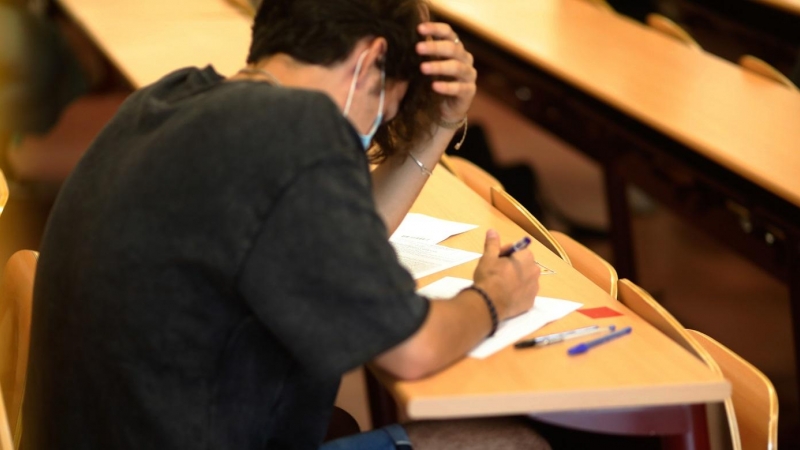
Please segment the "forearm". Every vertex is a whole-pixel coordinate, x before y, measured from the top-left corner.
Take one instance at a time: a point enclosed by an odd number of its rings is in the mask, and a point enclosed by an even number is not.
[[[390,234],[394,232],[410,209],[423,187],[428,178],[420,169],[413,159],[405,154],[397,154],[388,159],[372,171],[373,185],[373,192],[379,214],[383,219]],[[447,147],[456,130],[438,127],[431,140],[411,150],[416,158],[429,170],[433,170]]]
[[[443,369],[464,356],[490,334],[492,323],[488,308],[479,293],[468,289],[448,301],[431,301],[429,313],[424,323],[418,331],[405,341],[376,358],[375,362],[377,366],[401,379],[418,379]]]

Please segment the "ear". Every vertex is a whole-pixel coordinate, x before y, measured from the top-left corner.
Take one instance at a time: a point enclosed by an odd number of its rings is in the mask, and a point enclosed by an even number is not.
[[[361,50],[360,53],[366,52],[358,78],[357,85],[360,85],[368,79],[370,73],[370,69],[386,57],[388,43],[385,38],[381,37],[373,38],[366,41],[366,48]],[[355,58],[356,63],[361,54],[357,54]]]

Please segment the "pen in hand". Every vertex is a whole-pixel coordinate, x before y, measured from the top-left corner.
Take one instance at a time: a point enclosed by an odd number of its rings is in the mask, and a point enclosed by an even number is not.
[[[531,242],[530,238],[526,236],[517,242],[512,246],[506,250],[501,252],[499,255],[501,257],[508,257],[517,251],[522,250],[528,247]]]

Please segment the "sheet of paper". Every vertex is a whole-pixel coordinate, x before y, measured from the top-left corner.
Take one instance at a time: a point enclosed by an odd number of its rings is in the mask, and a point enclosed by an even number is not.
[[[399,240],[391,243],[395,249],[400,263],[408,269],[414,279],[418,279],[423,277],[473,260],[481,257],[481,254],[442,246],[403,240]]]
[[[483,359],[510,345],[547,324],[563,317],[581,307],[582,303],[546,297],[537,296],[532,309],[516,317],[501,322],[494,336],[487,338],[469,353],[471,357]],[[445,277],[419,290],[418,293],[431,299],[450,299],[464,288],[472,284],[471,280],[452,277]]]
[[[409,241],[432,244],[437,244],[454,235],[459,234],[477,228],[477,225],[449,221],[417,213],[408,213],[395,232],[390,238],[390,242],[403,241]]]

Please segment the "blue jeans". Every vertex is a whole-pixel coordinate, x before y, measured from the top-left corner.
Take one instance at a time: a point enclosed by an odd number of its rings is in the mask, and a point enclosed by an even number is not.
[[[386,427],[371,431],[341,438],[323,444],[320,450],[413,450],[408,435],[401,425],[395,424]]]

